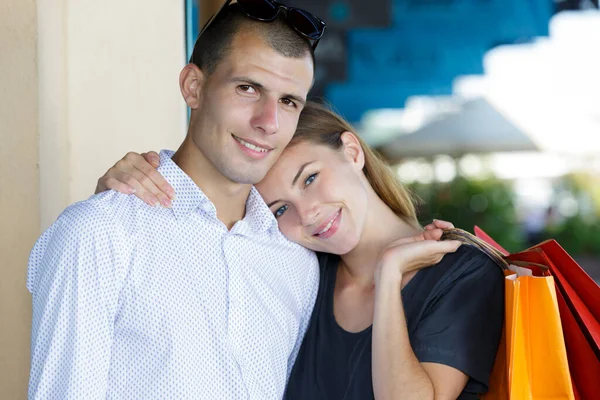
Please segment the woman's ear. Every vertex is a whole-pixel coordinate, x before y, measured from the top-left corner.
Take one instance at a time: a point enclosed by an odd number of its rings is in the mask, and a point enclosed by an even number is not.
[[[343,144],[343,151],[345,156],[348,160],[356,165],[358,169],[362,171],[365,162],[364,157],[364,152],[360,142],[357,136],[351,132],[347,131],[342,133],[340,137]]]
[[[199,105],[202,86],[205,82],[205,76],[201,69],[197,65],[190,63],[184,67],[180,74],[179,80],[181,93],[187,105],[193,110],[197,109]]]

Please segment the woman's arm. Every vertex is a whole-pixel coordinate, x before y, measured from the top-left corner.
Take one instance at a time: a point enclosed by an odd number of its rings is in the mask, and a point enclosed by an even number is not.
[[[433,399],[437,400],[456,399],[461,393],[468,381],[468,376],[456,369],[442,364],[430,363],[420,363],[413,351],[409,339],[403,304],[400,294],[402,277],[395,274],[384,274],[380,278],[379,288],[376,292],[373,328],[373,383],[376,400],[389,399],[414,399],[422,400]]]
[[[381,258],[376,277],[376,288],[373,330],[373,385],[376,399],[457,399],[469,379],[467,375],[456,369],[442,364],[420,363],[413,351],[410,343],[402,299],[400,294],[406,274],[424,267],[438,263],[444,255],[457,249],[461,244],[454,242],[437,242],[442,232],[439,228],[449,228],[451,224],[441,221],[434,221],[426,230],[422,237],[412,238],[413,243],[403,240],[388,248]]]
[[[175,197],[174,190],[166,180],[156,169],[159,165],[159,155],[155,152],[151,152],[140,154],[133,152],[129,152],[103,175],[98,181],[95,193],[99,193],[110,189],[126,194],[134,194],[151,206],[156,206],[161,205],[165,207],[171,207],[171,202]]]
[[[372,367],[374,394],[376,400],[399,399],[414,399],[425,400],[434,398],[434,390],[432,381],[413,353],[409,339],[402,301],[400,296],[402,276],[389,276],[382,274],[376,290],[373,329]]]

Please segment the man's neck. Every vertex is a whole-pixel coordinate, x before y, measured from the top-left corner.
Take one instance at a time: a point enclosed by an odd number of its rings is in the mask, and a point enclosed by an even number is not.
[[[251,188],[251,184],[242,184],[231,181],[222,175],[202,153],[195,145],[189,135],[173,156],[172,159],[196,184],[213,204],[216,209],[218,219],[226,225],[227,229],[231,229],[235,223],[244,218],[246,204]]]

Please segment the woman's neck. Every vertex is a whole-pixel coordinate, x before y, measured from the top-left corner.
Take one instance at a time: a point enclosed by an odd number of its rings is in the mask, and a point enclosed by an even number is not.
[[[420,228],[412,225],[395,214],[376,194],[372,192],[363,232],[358,245],[350,252],[342,256],[342,261],[340,265],[344,271],[340,271],[345,279],[366,288],[374,286],[374,275],[377,261],[384,249],[394,241],[404,237],[414,236],[421,232]]]

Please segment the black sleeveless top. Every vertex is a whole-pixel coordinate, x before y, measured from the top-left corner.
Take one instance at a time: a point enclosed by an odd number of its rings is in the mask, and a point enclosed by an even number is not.
[[[469,376],[469,380],[459,399],[477,399],[477,394],[487,391],[489,377],[497,352],[502,330],[504,315],[504,275],[498,266],[482,253],[463,244],[455,253],[446,255],[439,264],[419,271],[401,292],[412,348],[419,361],[444,364],[456,368]],[[371,359],[372,327],[357,333],[347,332],[338,325],[333,315],[333,296],[339,257],[327,254],[319,254],[321,271],[319,291],[309,326],[289,379],[285,396],[286,400],[309,400],[329,399],[359,400],[373,399]]]

